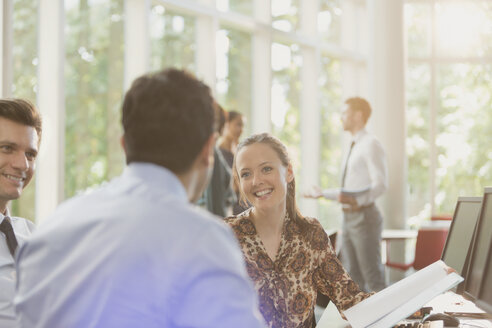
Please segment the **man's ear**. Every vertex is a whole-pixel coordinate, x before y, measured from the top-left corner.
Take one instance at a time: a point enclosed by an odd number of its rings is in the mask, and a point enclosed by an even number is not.
[[[121,136],[120,141],[120,143],[126,155],[126,146],[124,136],[125,135]]]
[[[288,183],[292,182],[294,178],[294,174],[292,165],[290,163],[287,168],[286,177],[287,183]]]
[[[209,166],[213,165],[214,155],[214,150],[216,135],[216,133],[212,133],[205,143],[200,153],[199,154],[199,162],[203,163],[204,165]]]

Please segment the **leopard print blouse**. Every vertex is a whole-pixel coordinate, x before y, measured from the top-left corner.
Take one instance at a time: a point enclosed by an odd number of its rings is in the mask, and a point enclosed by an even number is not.
[[[250,217],[251,208],[238,215],[226,218],[225,222],[232,227],[239,242],[244,256],[248,273],[254,283],[260,302],[260,310],[270,328],[312,328],[314,308],[316,301],[317,291],[328,296],[341,312],[371,295],[361,291],[342,266],[332,248],[327,235],[318,221],[313,218],[304,218],[306,222],[303,234],[297,223],[286,216],[279,248],[274,262],[268,255]]]

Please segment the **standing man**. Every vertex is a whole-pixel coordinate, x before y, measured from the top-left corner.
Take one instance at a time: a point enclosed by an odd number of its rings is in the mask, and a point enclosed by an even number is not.
[[[319,187],[315,187],[306,197],[316,198],[323,197],[341,202],[344,218],[342,232],[341,258],[343,264],[353,279],[364,291],[379,291],[385,287],[384,267],[381,262],[381,237],[383,226],[382,217],[374,202],[387,188],[387,171],[386,156],[381,144],[372,134],[368,133],[365,127],[371,114],[371,108],[368,102],[363,98],[355,97],[346,100],[342,115],[343,129],[351,134],[351,142],[342,165],[341,189],[330,189],[322,191]]]
[[[198,199],[206,186],[213,166],[214,132],[214,101],[207,86],[188,73],[173,68],[156,73],[145,75],[137,79],[126,94],[122,109],[123,136],[122,141],[128,165],[122,175],[93,193],[72,199],[59,206],[53,215],[24,245],[18,252],[18,285],[15,303],[22,327],[56,328],[159,327],[264,327],[257,306],[257,297],[247,275],[241,252],[232,232],[217,218],[190,203]]]
[[[35,161],[41,136],[42,125],[39,113],[31,103],[20,99],[0,99],[0,327],[5,328],[16,327],[16,320],[13,304],[16,280],[15,273],[15,254],[17,249],[34,230],[34,226],[32,222],[19,217],[12,217],[9,212],[8,203],[12,200],[19,198],[33,176],[35,168]]]

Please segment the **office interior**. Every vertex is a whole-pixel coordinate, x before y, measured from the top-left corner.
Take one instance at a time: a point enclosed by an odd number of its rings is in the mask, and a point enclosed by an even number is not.
[[[492,186],[491,153],[488,142],[492,137],[492,76],[491,72],[492,4],[486,0],[61,0],[2,0],[0,96],[28,98],[38,106],[44,118],[43,139],[37,163],[36,180],[12,206],[12,212],[41,224],[59,203],[78,194],[88,192],[121,173],[125,163],[119,140],[122,132],[119,121],[122,96],[136,76],[170,66],[185,68],[207,83],[220,104],[227,110],[237,110],[246,117],[244,136],[259,132],[271,132],[288,146],[296,171],[300,207],[304,214],[318,218],[326,229],[340,228],[342,217],[339,206],[331,201],[303,199],[300,194],[314,184],[329,188],[339,185],[340,164],[348,137],[341,129],[340,112],[345,99],[356,95],[370,100],[373,111],[368,127],[381,141],[388,157],[389,188],[378,202],[386,229],[417,229],[432,217],[452,215],[458,196],[481,196],[485,186]],[[395,248],[397,257],[404,257],[403,248]]]

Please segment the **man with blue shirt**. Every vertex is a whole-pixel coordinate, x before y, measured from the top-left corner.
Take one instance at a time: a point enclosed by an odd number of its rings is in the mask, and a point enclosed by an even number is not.
[[[125,97],[122,112],[124,134],[122,141],[128,166],[122,175],[93,193],[70,200],[61,205],[53,215],[18,252],[18,287],[15,301],[21,327],[71,328],[104,327],[211,327],[265,327],[257,310],[257,298],[247,275],[241,253],[232,233],[220,221],[203,210],[190,204],[199,198],[208,181],[213,164],[214,132],[214,101],[207,86],[186,72],[174,69],[168,69],[161,72],[142,76],[135,81]]]
[[[28,185],[34,175],[36,158],[41,137],[42,125],[39,113],[31,103],[21,99],[0,99],[0,328],[12,328],[17,327],[13,301],[15,293],[16,278],[15,269],[15,254],[18,248],[31,233],[34,229],[34,223],[23,218],[11,216],[8,207],[9,202],[20,197],[24,188]]]

